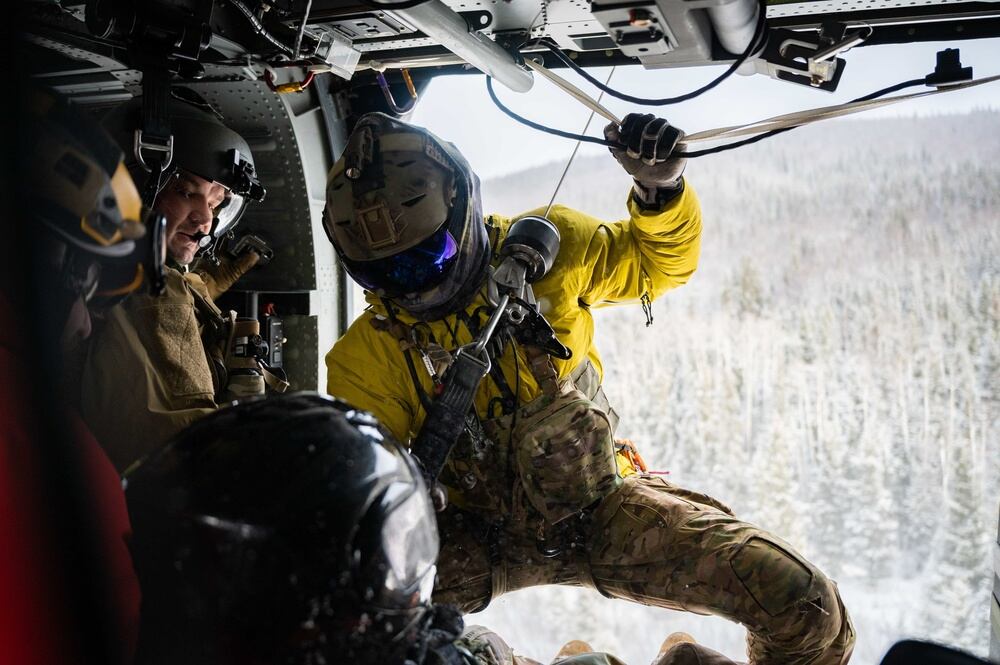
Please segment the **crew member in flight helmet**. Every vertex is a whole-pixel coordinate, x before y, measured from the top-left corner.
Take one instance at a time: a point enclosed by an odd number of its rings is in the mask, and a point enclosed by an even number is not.
[[[132,548],[143,591],[142,631],[137,664],[244,665],[347,663],[358,665],[539,665],[536,661],[515,654],[502,637],[480,626],[464,627],[457,609],[430,603],[439,543],[433,507],[413,457],[381,430],[372,416],[334,399],[307,392],[242,403],[200,420],[127,474],[127,498],[134,529]],[[620,659],[577,645],[562,650],[559,665],[622,665]],[[691,660],[684,649],[674,646],[660,654],[653,665],[733,665],[729,660]],[[715,653],[701,648],[696,653],[711,657]]]
[[[0,486],[4,508],[0,523],[0,586],[3,590],[4,617],[0,624],[0,643],[11,662],[73,662],[86,652],[107,663],[131,663],[138,629],[139,590],[127,547],[130,530],[120,479],[103,450],[76,413],[70,394],[74,360],[92,331],[91,314],[132,293],[156,293],[163,284],[164,219],[145,210],[117,145],[89,115],[52,91],[27,86],[19,91],[14,106],[18,132],[5,135],[16,167],[10,179],[13,200],[0,263],[0,391]],[[89,614],[85,619],[72,611],[84,603]]]
[[[438,516],[442,543],[436,599],[475,612],[506,591],[552,583],[590,586],[606,596],[666,607],[721,615],[748,627],[750,663],[840,665],[850,658],[855,635],[835,584],[781,539],[736,518],[722,502],[638,471],[613,437],[617,419],[601,388],[602,364],[594,339],[593,308],[626,302],[649,302],[688,281],[697,267],[703,221],[695,192],[683,176],[684,159],[673,154],[684,133],[653,116],[632,114],[604,131],[614,156],[635,181],[627,197],[628,219],[609,223],[557,204],[546,214],[556,231],[561,245],[549,271],[531,285],[538,309],[559,342],[542,348],[516,332],[489,345],[489,374],[480,384],[462,436],[452,450],[440,479],[448,491],[449,507]],[[368,307],[327,355],[328,391],[372,412],[402,442],[418,439],[434,400],[446,387],[457,349],[477,338],[498,302],[492,294],[504,239],[514,220],[482,213],[478,178],[456,148],[423,129],[381,114],[369,114],[358,120],[345,151],[328,176],[326,230],[347,271],[368,291]]]
[[[229,340],[236,318],[216,306],[215,299],[261,259],[255,250],[232,258],[219,251],[214,260],[192,264],[200,250],[230,232],[251,203],[263,200],[265,191],[257,176],[254,161],[246,140],[223,123],[216,111],[187,88],[174,88],[166,108],[172,135],[170,164],[156,178],[142,169],[141,151],[135,150],[142,111],[140,99],[113,110],[104,120],[130,158],[129,166],[154,209],[166,216],[166,240],[169,254],[164,296],[157,298],[134,297],[111,310],[94,335],[99,342],[93,345],[84,367],[81,411],[120,472],[189,424],[234,399],[264,392],[264,377],[256,366],[233,373],[232,366],[246,359],[234,358]]]

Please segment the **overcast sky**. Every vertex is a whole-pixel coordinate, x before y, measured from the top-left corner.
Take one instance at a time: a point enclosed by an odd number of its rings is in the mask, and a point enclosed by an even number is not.
[[[762,75],[734,76],[713,90],[689,102],[669,107],[643,109],[606,96],[601,103],[619,116],[636,111],[658,113],[689,133],[734,124],[740,124],[793,111],[844,102],[894,83],[926,75],[934,68],[936,51],[948,47],[960,47],[964,66],[973,66],[976,78],[1000,74],[1000,39],[855,48],[844,56],[848,62],[838,92],[831,94],[775,80]],[[488,97],[483,76],[451,76],[434,79],[416,108],[412,121],[457,144],[480,176],[486,178],[569,157],[575,142],[548,135],[516,123],[498,111]],[[537,75],[533,90],[522,95],[496,84],[498,96],[513,110],[543,124],[579,134],[591,111]],[[711,80],[724,70],[722,66],[651,70],[633,66],[616,68],[610,86],[637,96],[662,97],[688,92]],[[960,112],[983,108],[1000,109],[1000,81],[969,90],[939,95],[861,114],[853,117],[905,116]],[[598,91],[570,71],[560,69],[555,72],[597,97]],[[596,116],[588,133],[597,136],[606,121]],[[594,76],[604,81],[610,69],[591,69]],[[597,146],[582,146],[581,155],[604,150]]]

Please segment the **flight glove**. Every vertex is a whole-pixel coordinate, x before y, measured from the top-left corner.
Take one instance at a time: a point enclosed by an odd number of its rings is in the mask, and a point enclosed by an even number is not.
[[[192,270],[201,275],[208,289],[209,296],[214,300],[224,293],[241,277],[260,262],[261,256],[256,251],[248,250],[235,257],[229,256],[224,252],[220,252],[216,260],[200,260]]]
[[[678,147],[683,148],[682,140],[684,132],[672,126],[665,120],[649,114],[629,114],[623,118],[621,127],[612,122],[604,130],[606,139],[623,145],[623,148],[613,147],[609,148],[613,156],[634,179],[633,196],[644,210],[660,209],[683,191],[683,181],[681,177],[686,164],[686,159],[671,155]]]

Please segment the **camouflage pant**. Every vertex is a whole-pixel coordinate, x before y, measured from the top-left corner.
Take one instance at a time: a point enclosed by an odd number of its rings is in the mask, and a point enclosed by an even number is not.
[[[482,609],[494,598],[506,592],[535,585],[558,584],[595,587],[603,595],[666,608],[718,615],[740,623],[747,627],[750,664],[840,665],[850,659],[855,633],[834,583],[780,539],[734,517],[727,507],[707,496],[681,488],[652,476],[632,476],[596,506],[577,544],[549,557],[542,554],[537,542],[542,520],[528,507],[515,508],[501,527],[491,534],[483,531],[484,516],[450,508],[439,516],[442,543],[436,601],[454,603],[467,612]],[[527,504],[515,497],[514,505]]]

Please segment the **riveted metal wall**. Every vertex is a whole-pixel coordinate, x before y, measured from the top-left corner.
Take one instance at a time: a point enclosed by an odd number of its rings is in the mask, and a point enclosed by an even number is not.
[[[239,234],[251,232],[261,236],[274,248],[275,255],[272,263],[249,272],[235,287],[242,290],[269,291],[310,291],[317,288],[316,266],[313,248],[310,196],[297,139],[292,121],[293,117],[283,100],[261,81],[213,82],[187,84],[225,115],[225,123],[243,136],[250,144],[259,178],[268,191],[263,203],[250,205],[238,228]]]
[[[338,322],[338,285],[335,255],[322,227],[326,175],[332,163],[329,131],[318,96],[319,89],[279,96],[260,81],[215,81],[187,83],[224,115],[226,124],[242,135],[250,145],[260,180],[268,190],[263,203],[249,206],[236,234],[252,233],[263,237],[274,249],[274,258],[269,264],[253,269],[234,286],[234,290],[259,292],[261,302],[280,299],[281,294],[305,294],[308,310],[299,306],[292,315],[278,307],[277,315],[284,317],[287,342],[284,350],[285,368],[294,389],[324,390],[326,385],[324,356],[340,333]]]

